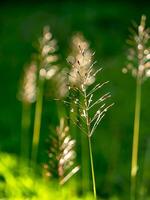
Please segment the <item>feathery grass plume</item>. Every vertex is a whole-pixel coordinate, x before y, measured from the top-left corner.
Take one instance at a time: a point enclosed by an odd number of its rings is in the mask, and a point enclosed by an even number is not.
[[[55,134],[52,135],[51,133],[50,138],[50,147],[48,153],[48,164],[46,164],[44,165],[45,175],[47,177],[53,178],[58,180],[60,185],[62,185],[68,181],[72,176],[78,172],[79,168],[79,166],[75,166],[75,162],[76,154],[74,150],[75,144],[75,140],[72,139],[69,133],[69,127],[67,126],[65,126],[64,118],[61,118],[59,127],[56,128],[56,130]]]
[[[45,26],[43,30],[43,35],[39,40],[39,49],[37,57],[38,59],[38,65],[39,69],[38,70],[39,72],[38,77],[37,94],[37,98],[35,112],[35,116],[34,127],[33,136],[32,147],[31,158],[34,164],[36,162],[37,158],[39,141],[40,137],[41,120],[42,112],[43,96],[45,79],[51,79],[55,74],[57,70],[56,61],[57,63],[58,58],[56,54],[55,55],[57,48],[57,43],[55,39],[54,40],[48,26]]]
[[[133,24],[134,27],[130,29],[131,34],[128,39],[127,42],[130,46],[128,53],[127,59],[128,61],[127,66],[122,70],[124,74],[125,73],[131,72],[132,76],[136,77],[134,78],[140,77],[140,78],[142,82],[150,76],[150,29],[148,28],[146,28],[146,17],[144,14],[141,18],[141,22],[139,26],[138,26],[135,24]]]
[[[140,26],[136,26],[136,30],[132,29],[131,31],[131,35],[128,41],[131,47],[129,50],[128,59],[128,64],[126,68],[123,68],[123,72],[125,73],[129,71],[131,71],[132,75],[136,78],[136,91],[135,110],[134,127],[133,138],[132,153],[131,174],[131,199],[134,200],[136,199],[137,191],[136,187],[137,183],[137,178],[138,164],[138,159],[139,139],[139,129],[140,121],[141,101],[141,86],[144,80],[148,78],[150,75],[150,29],[146,27],[146,16],[143,15],[141,18]]]
[[[35,102],[36,98],[36,74],[37,68],[35,63],[34,62],[30,62],[32,63],[30,64],[26,66],[25,66],[23,78],[21,81],[21,88],[20,88],[18,96],[19,100],[23,102],[28,104],[28,103],[30,104]]]
[[[80,87],[84,80],[85,81],[84,84],[88,86],[89,85],[90,85],[95,81],[95,77],[90,76],[90,74],[87,74],[87,72],[91,66],[92,64],[92,60],[93,54],[89,47],[89,44],[85,39],[81,33],[77,33],[79,34],[74,35],[72,39],[72,55],[69,56],[67,60],[68,60],[69,63],[71,63],[72,67],[70,72],[69,81],[72,86],[74,85],[75,86]],[[82,67],[80,67],[80,63],[81,63]],[[87,76],[85,80],[85,75],[87,75]],[[80,69],[80,75],[79,72],[79,67]],[[84,60],[83,58],[84,55]]]
[[[20,86],[18,97],[19,99],[22,103],[22,111],[21,134],[21,157],[23,157],[27,159],[29,159],[29,130],[31,122],[31,104],[35,102],[36,98],[36,74],[37,68],[35,63],[34,62],[30,62],[32,63],[25,67],[23,77],[21,81],[21,88]]]
[[[70,94],[74,94],[70,97],[73,101],[75,101],[77,106],[79,107],[79,111],[80,121],[78,120],[74,121],[74,125],[75,124],[81,129],[82,133],[86,135],[88,140],[89,149],[89,153],[91,166],[91,170],[93,186],[93,192],[95,200],[96,198],[96,191],[95,176],[94,172],[93,155],[92,151],[91,138],[96,130],[96,129],[107,111],[112,105],[106,105],[105,100],[111,97],[110,93],[107,93],[102,96],[98,99],[94,101],[94,96],[95,92],[98,92],[101,87],[102,87],[109,82],[107,81],[103,83],[99,83],[92,87],[93,88],[89,87],[88,86],[93,84],[96,79],[96,77],[97,73],[101,71],[101,68],[95,71],[93,65],[94,67],[95,62],[92,62],[93,54],[90,50],[89,52],[89,46],[84,44],[85,45],[83,45],[79,43],[75,45],[77,45],[79,54],[76,55],[76,57],[72,57],[72,60],[68,58],[68,62],[72,65],[72,70],[69,77],[70,83],[70,90],[73,92]],[[80,94],[81,97],[79,101],[79,99],[74,99],[74,97],[77,90]],[[94,112],[94,111],[96,107],[96,112]],[[72,112],[74,111],[73,109]]]
[[[77,33],[72,37],[71,44],[71,52],[67,59],[69,63],[73,63],[73,66],[70,71],[69,82],[71,86],[81,87],[80,86],[85,74],[92,63],[92,52],[90,49],[88,41],[85,39],[82,33]],[[89,158],[87,153],[88,151],[88,142],[82,134],[78,136],[78,131],[79,131],[77,127],[74,127],[74,123],[70,122],[70,126],[71,132],[78,142],[81,143],[81,162],[82,168],[81,167],[82,186],[82,190],[85,194],[88,190],[89,192],[90,184],[90,170],[89,172],[90,167]],[[78,119],[78,112],[79,108],[76,103],[76,100],[79,101],[81,100],[80,93],[76,92],[74,99],[75,99],[73,102],[71,97],[70,100],[70,108],[71,106],[70,113],[70,118],[74,121]],[[89,77],[87,80],[86,84],[89,85],[94,82],[94,81],[93,77]],[[79,77],[78,70],[78,62],[83,64],[82,65],[82,69],[80,69],[80,75]],[[84,54],[84,60],[82,60],[81,49],[85,49]],[[80,151],[78,148],[77,151]]]

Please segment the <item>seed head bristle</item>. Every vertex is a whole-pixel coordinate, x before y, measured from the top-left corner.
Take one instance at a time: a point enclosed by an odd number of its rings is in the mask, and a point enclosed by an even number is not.
[[[94,55],[89,48],[89,44],[81,37],[80,38],[78,35],[73,38],[73,46],[75,50],[75,54],[68,58],[68,61],[71,65],[72,66],[69,78],[70,87],[70,91],[69,93],[71,102],[75,102],[73,106],[74,106],[76,111],[77,111],[78,116],[73,116],[71,120],[81,131],[83,133],[88,137],[90,161],[91,165],[91,170],[93,185],[93,190],[95,200],[96,198],[96,188],[94,170],[92,151],[91,138],[97,127],[107,111],[113,104],[107,106],[104,102],[111,96],[110,93],[107,93],[102,96],[98,99],[93,101],[95,92],[107,83],[108,82],[100,83],[98,84],[91,89],[91,85],[95,82],[97,73],[102,70],[101,69],[101,68],[96,71],[95,71],[93,67],[95,63],[92,56]],[[85,149],[83,145],[82,158],[84,163],[84,157],[86,160],[86,154],[84,154],[86,147]],[[98,106],[98,110],[96,112],[91,109],[97,105]],[[76,96],[78,94],[79,102],[76,102]],[[74,108],[70,108],[72,109],[70,110],[74,112]],[[95,113],[93,116],[93,111]],[[89,165],[87,164],[86,168]]]
[[[132,76],[136,77],[139,76],[144,80],[148,77],[150,76],[150,29],[148,28],[146,28],[146,17],[144,14],[141,18],[141,20],[140,25],[136,27],[136,30],[132,29],[131,34],[127,42],[131,46],[128,51],[128,55],[127,57],[128,63],[126,67],[122,69],[123,74],[124,73],[131,72]]]
[[[94,72],[92,67],[93,65],[93,54],[90,48],[89,49],[89,44],[84,38],[82,34],[80,33],[81,34],[76,34],[72,39],[72,53],[67,59],[68,63],[71,64],[72,67],[70,73],[69,80],[70,84],[75,86],[81,88],[81,85],[84,85],[84,87],[91,85],[95,81],[95,77]]]
[[[93,61],[93,57],[94,53],[89,49],[89,44],[83,37],[83,35],[79,34],[74,36],[72,41],[73,47],[73,51],[72,55],[68,59],[72,67],[69,75],[69,79],[70,87],[73,90],[70,90],[70,101],[75,102],[76,110],[78,109],[79,113],[79,117],[81,122],[81,125],[79,121],[75,120],[72,122],[75,124],[81,129],[83,133],[90,137],[92,136],[95,130],[107,111],[113,104],[109,105],[107,105],[104,103],[107,99],[111,97],[110,93],[107,93],[101,96],[99,99],[95,100],[95,93],[99,91],[102,87],[108,83],[110,81],[102,82],[104,83],[99,83],[92,87],[87,87],[94,83],[96,79],[96,75],[103,69],[101,68],[97,69],[99,70],[94,70],[94,64],[97,63]],[[76,98],[76,94],[80,94],[80,101],[76,102],[75,100]],[[98,109],[92,117],[91,112],[91,110],[93,114],[93,107],[95,110],[97,106]],[[82,127],[88,127],[88,131],[84,128]],[[71,112],[72,110],[74,108],[71,108]]]

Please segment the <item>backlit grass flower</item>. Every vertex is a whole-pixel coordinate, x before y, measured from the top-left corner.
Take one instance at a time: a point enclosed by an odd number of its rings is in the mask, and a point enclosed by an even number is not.
[[[95,93],[98,93],[99,89],[109,82],[107,81],[103,83],[99,83],[95,85],[92,88],[92,84],[96,81],[96,77],[97,73],[101,71],[101,68],[95,70],[94,67],[95,62],[93,62],[93,55],[94,55],[90,49],[89,48],[89,44],[85,41],[81,35],[78,35],[73,38],[74,49],[73,55],[69,56],[68,61],[70,63],[71,67],[71,71],[69,75],[70,100],[75,103],[75,104],[78,108],[78,113],[79,117],[75,119],[73,119],[73,123],[80,128],[81,131],[87,136],[88,140],[89,154],[90,156],[91,170],[93,185],[93,193],[96,200],[96,188],[94,170],[93,158],[92,151],[91,138],[99,124],[105,115],[106,111],[113,105],[106,105],[105,100],[111,97],[110,93],[107,93],[103,95],[96,100],[94,99]],[[76,93],[80,93],[80,97],[78,98]],[[74,108],[71,108],[71,112],[74,112]]]
[[[31,103],[35,102],[36,98],[36,79],[37,79],[36,75],[37,67],[35,63],[32,63],[24,69],[24,73],[23,77],[21,81],[21,86],[19,92],[18,98],[22,101],[26,103]]]
[[[142,79],[142,81],[149,77],[150,75],[150,29],[148,28],[146,28],[146,17],[144,14],[141,18],[141,21],[139,26],[138,26],[134,24],[134,28],[130,29],[131,33],[131,34],[128,40],[127,41],[130,46],[128,53],[127,60],[128,58],[128,63],[126,68],[122,68],[124,73],[131,72],[131,74],[135,77],[140,76]]]
[[[50,33],[50,28],[49,26],[45,26],[43,29],[43,33],[42,37],[39,38],[38,51],[38,55],[37,55],[39,63],[39,74],[41,78],[49,79],[56,73],[58,57],[56,53],[56,52],[58,49],[57,42],[53,37],[51,31]]]
[[[73,86],[81,87],[81,85],[87,86],[92,84],[95,80],[95,76],[91,73],[93,73],[91,65],[92,65],[93,55],[94,53],[90,50],[89,45],[89,44],[84,38],[82,34],[81,33],[76,35],[75,35],[72,40],[72,51],[73,49],[72,55],[70,55],[67,59],[67,60],[71,65],[72,67],[70,73],[69,80],[70,84],[75,85]]]

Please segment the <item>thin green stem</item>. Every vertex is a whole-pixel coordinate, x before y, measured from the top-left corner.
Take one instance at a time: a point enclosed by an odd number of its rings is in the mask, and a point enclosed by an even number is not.
[[[36,163],[37,160],[38,150],[39,143],[40,137],[41,120],[42,112],[43,96],[43,91],[44,81],[43,79],[39,79],[39,85],[37,93],[37,98],[35,112],[34,126],[33,135],[32,148],[31,159],[33,163]]]
[[[22,115],[21,130],[21,158],[24,158],[28,160],[29,158],[29,132],[31,121],[31,105],[30,103],[22,102]]]
[[[89,168],[90,164],[89,161],[89,157],[87,153],[88,151],[88,144],[87,137],[83,134],[81,134],[81,159],[82,169],[81,167],[82,171],[82,187],[83,193],[85,193],[89,191],[90,187],[90,173]]]
[[[138,165],[138,156],[139,140],[139,132],[140,118],[141,102],[141,79],[138,75],[137,79],[136,92],[135,113],[134,124],[133,143],[132,150],[132,155],[131,172],[131,200],[136,200],[136,184]]]
[[[82,185],[82,190],[83,194],[87,194],[85,193],[89,192],[90,188],[90,172],[89,168],[90,170],[89,154],[87,153],[88,151],[88,141],[86,135],[82,133],[80,136],[81,148],[81,164],[82,168],[81,169]],[[87,96],[85,95],[83,100],[83,97],[79,92],[79,101],[81,105],[84,105],[86,101],[85,97]],[[87,123],[84,123],[80,118],[79,116],[80,123],[81,123],[83,128],[87,129]],[[80,116],[80,112],[79,110],[82,108],[78,108],[78,115]]]
[[[96,190],[95,176],[94,169],[93,158],[92,151],[91,138],[92,137],[88,137],[89,147],[90,158],[91,166],[92,179],[93,185],[93,189],[94,199],[97,199]]]
[[[92,152],[91,137],[90,122],[89,114],[88,111],[88,107],[87,98],[86,91],[84,92],[85,104],[86,116],[87,132],[88,137],[89,151],[90,159],[91,167],[91,171],[93,186],[93,191],[94,199],[97,199],[96,191],[96,187],[95,176],[94,170],[93,157]]]

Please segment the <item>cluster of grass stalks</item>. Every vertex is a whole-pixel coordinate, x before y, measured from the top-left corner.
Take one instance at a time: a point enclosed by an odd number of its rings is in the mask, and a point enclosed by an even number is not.
[[[41,128],[43,109],[43,98],[48,96],[52,100],[59,103],[58,110],[56,110],[58,121],[61,123],[55,128],[53,124],[50,124],[50,130],[48,148],[44,150],[47,152],[47,161],[40,169],[43,178],[40,184],[51,183],[55,182],[58,191],[53,190],[55,198],[57,199],[58,194],[63,196],[65,185],[75,174],[80,174],[76,179],[77,183],[81,178],[82,191],[83,197],[93,190],[93,195],[88,199],[97,199],[96,184],[96,178],[94,168],[93,150],[92,139],[99,125],[107,112],[113,105],[110,99],[111,95],[109,92],[102,94],[100,89],[108,85],[109,81],[102,82],[98,82],[97,76],[101,73],[102,68],[98,66],[94,60],[94,53],[90,48],[89,42],[85,39],[82,33],[78,33],[72,37],[70,54],[67,59],[69,65],[67,69],[62,68],[59,63],[58,48],[57,42],[53,37],[48,26],[45,26],[41,37],[38,42],[37,51],[31,63],[25,67],[24,75],[21,81],[21,85],[18,96],[22,103],[22,119],[21,144],[21,158],[26,159],[28,167],[35,170],[38,163],[40,137],[41,135]],[[133,139],[131,166],[131,196],[129,195],[131,200],[138,200],[137,187],[138,155],[139,143],[139,131],[141,103],[141,88],[142,84],[150,74],[150,49],[149,44],[150,32],[145,27],[146,16],[142,16],[140,24],[136,30],[131,30],[132,35],[128,41],[132,46],[129,50],[128,58],[129,62],[126,68],[122,68],[124,73],[131,71],[132,75],[137,79],[136,92],[135,113]],[[51,189],[45,198],[39,194],[33,195],[34,191],[27,191],[25,195],[27,197],[39,195],[43,199],[49,199],[51,194]],[[26,177],[25,180],[27,183],[20,181],[19,184],[24,185],[34,185],[33,177]],[[29,135],[32,127],[31,114],[32,103],[35,105],[34,113],[33,134]],[[13,185],[15,181],[9,171],[2,166],[3,172],[0,173],[6,173],[11,180]],[[43,193],[49,189],[47,186],[42,188],[38,184],[36,189]],[[77,189],[75,189],[75,197],[68,196],[64,196],[64,199],[77,199]],[[3,165],[3,159],[0,164]],[[23,195],[21,192],[19,195]],[[32,199],[37,199],[33,197]],[[22,159],[21,164],[22,167]]]
[[[91,139],[99,124],[107,111],[112,105],[106,104],[105,101],[110,97],[110,93],[107,93],[101,96],[97,99],[94,98],[94,94],[100,90],[107,82],[97,83],[96,76],[102,69],[98,67],[96,70],[94,59],[94,54],[90,48],[89,44],[81,33],[74,35],[72,39],[72,50],[67,59],[68,63],[72,66],[67,69],[61,69],[59,65],[59,60],[56,52],[58,49],[56,40],[54,40],[48,26],[43,28],[43,34],[38,43],[38,50],[33,61],[34,65],[27,67],[24,76],[25,81],[22,81],[22,86],[20,94],[23,106],[27,100],[31,94],[28,104],[29,105],[35,101],[35,113],[33,129],[33,134],[31,156],[27,152],[25,158],[30,161],[32,167],[36,166],[38,157],[39,142],[40,142],[41,127],[43,104],[43,97],[48,90],[49,89],[50,96],[65,107],[70,112],[64,112],[65,109],[61,109],[61,114],[58,110],[58,119],[60,119],[60,126],[56,128],[56,131],[50,133],[50,141],[48,153],[48,161],[44,165],[44,177],[47,179],[58,180],[59,185],[64,185],[71,177],[79,171],[81,165],[82,193],[86,194],[90,192],[90,176],[89,167],[90,165],[93,188],[93,195],[95,199],[97,198],[96,191],[96,184],[94,170],[93,152],[92,148]],[[25,113],[23,109],[22,122],[22,129],[21,156],[23,157],[24,148],[29,152],[29,146],[25,146],[24,142],[29,144],[29,135],[25,132],[28,132],[31,122],[25,123],[25,119],[30,117],[30,107]],[[81,154],[81,163],[77,164],[76,156],[76,152]],[[77,134],[81,130],[80,142],[78,140]],[[77,151],[77,147],[81,144],[81,152]],[[55,92],[51,90],[50,84],[54,86]],[[69,131],[69,127],[70,125],[70,133]],[[69,125],[64,125],[68,123]]]

